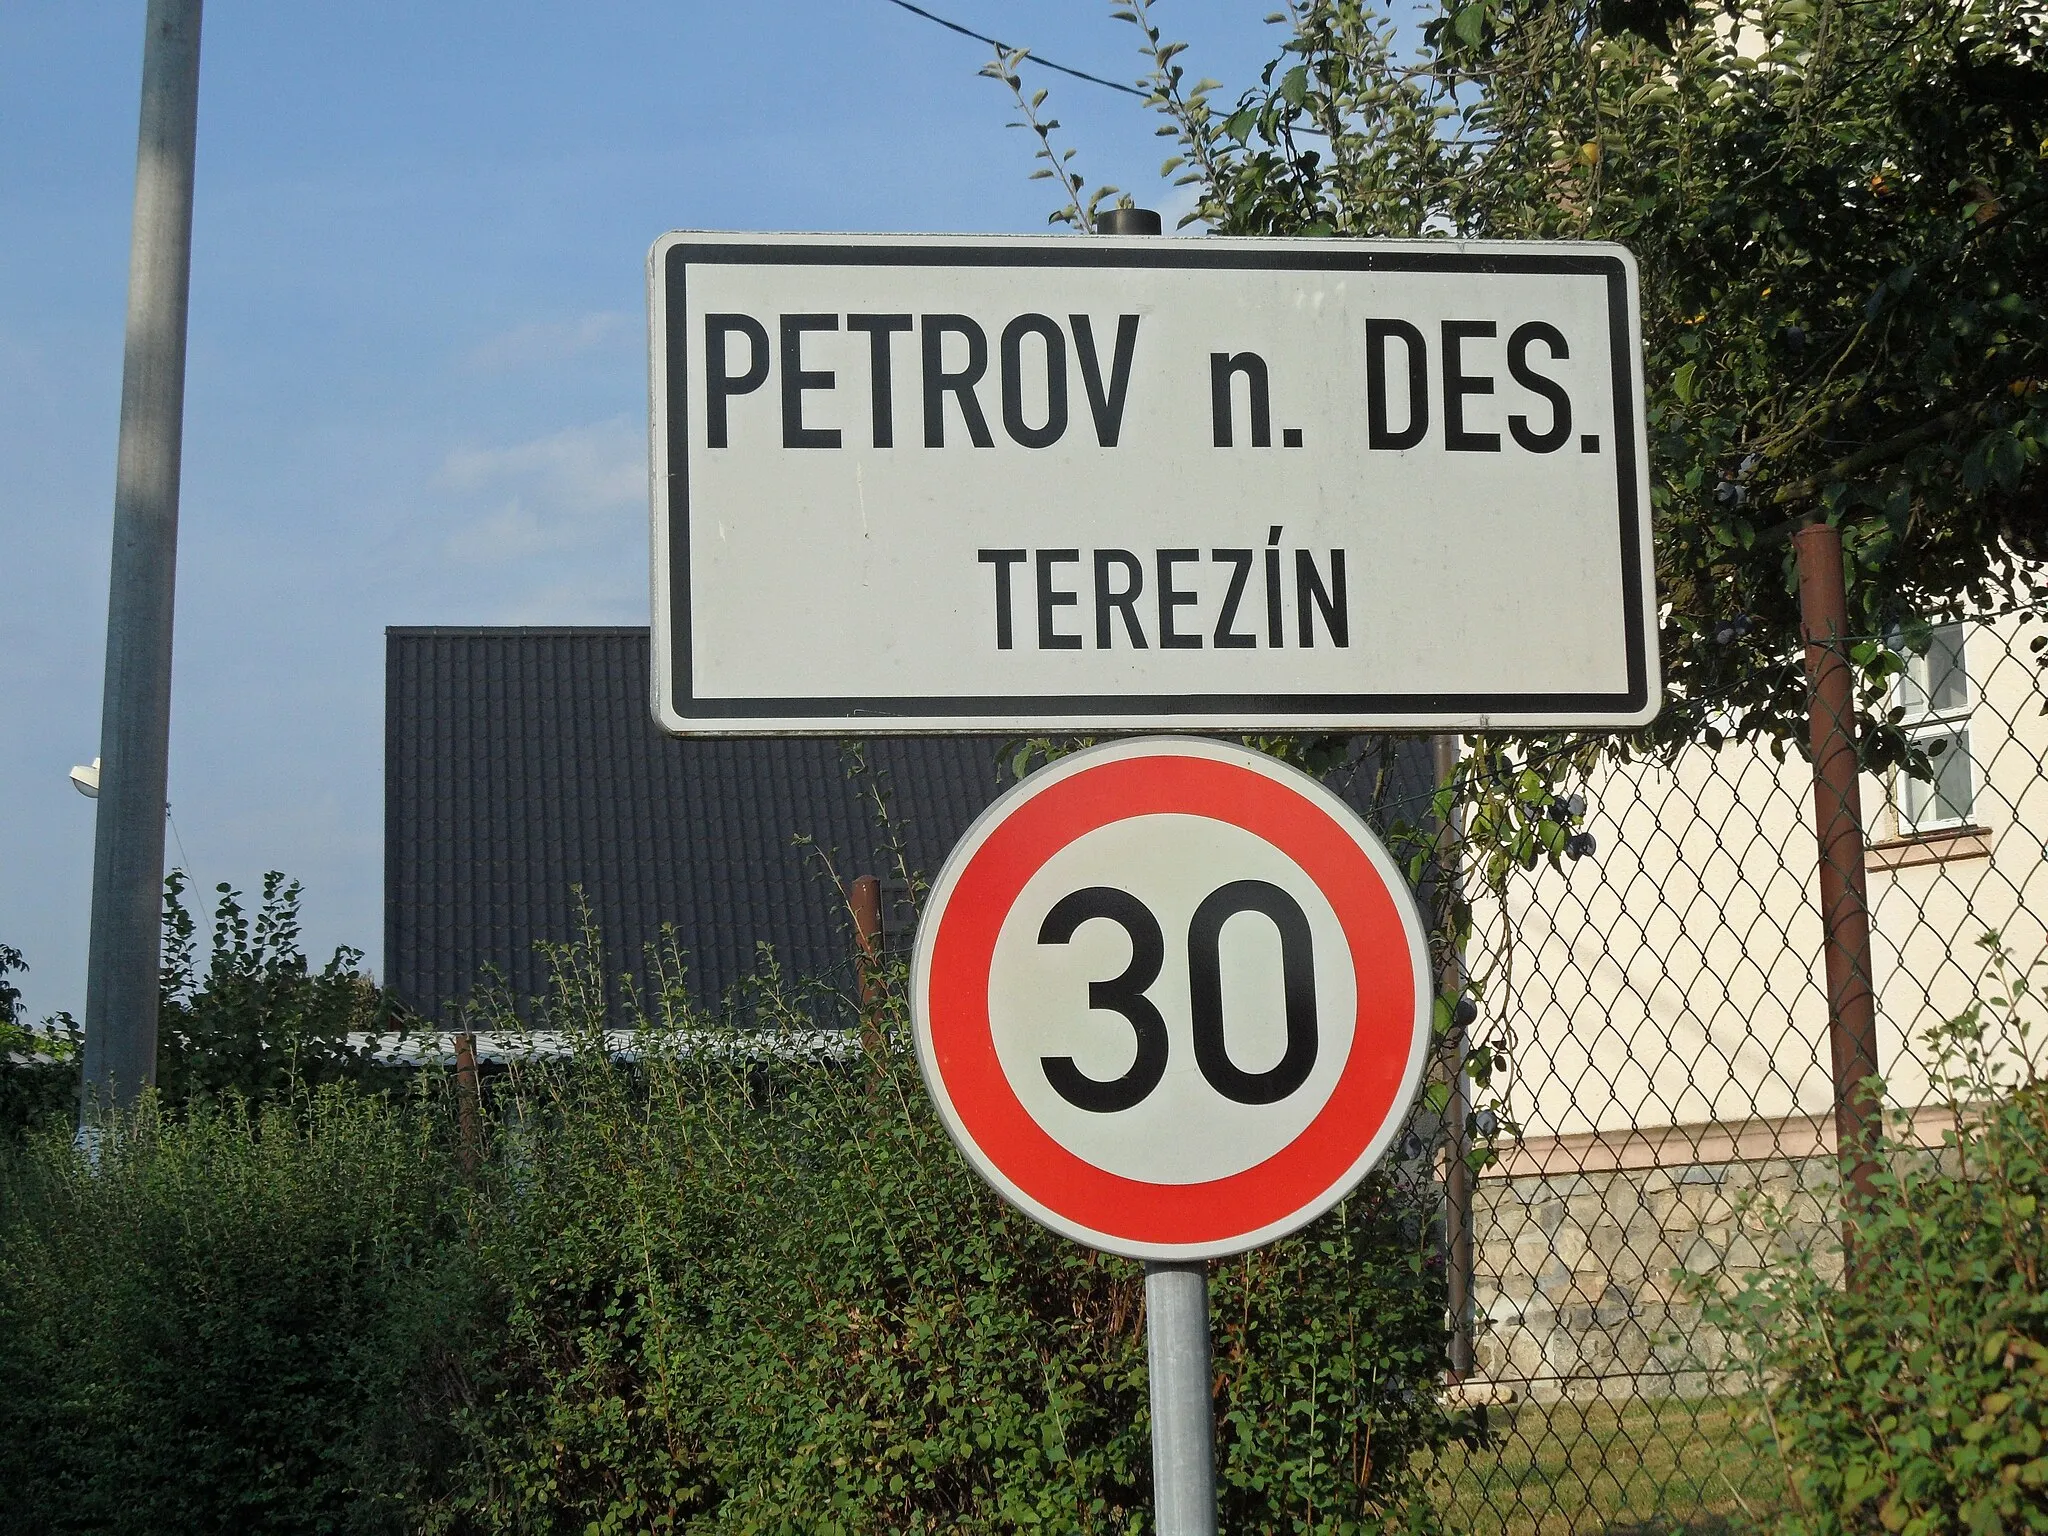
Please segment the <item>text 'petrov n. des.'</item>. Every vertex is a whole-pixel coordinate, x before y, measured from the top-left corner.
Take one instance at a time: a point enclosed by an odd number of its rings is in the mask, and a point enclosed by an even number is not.
[[[1110,727],[1284,728],[1643,717],[1654,701],[1634,265],[1618,247],[1272,240],[670,235],[650,259],[657,714],[668,728],[693,731]]]

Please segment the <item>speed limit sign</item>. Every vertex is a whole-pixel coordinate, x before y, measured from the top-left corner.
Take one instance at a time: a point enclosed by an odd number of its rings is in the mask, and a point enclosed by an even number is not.
[[[1214,741],[1152,737],[1083,750],[1052,763],[1005,794],[970,828],[940,871],[920,926],[911,986],[919,1064],[944,1123],[968,1160],[999,1192],[1054,1230],[1098,1249],[1149,1260],[1188,1261],[1240,1251],[1297,1229],[1341,1200],[1397,1136],[1424,1072],[1431,1011],[1426,940],[1415,904],[1392,856],[1351,809],[1315,780],[1256,751]]]

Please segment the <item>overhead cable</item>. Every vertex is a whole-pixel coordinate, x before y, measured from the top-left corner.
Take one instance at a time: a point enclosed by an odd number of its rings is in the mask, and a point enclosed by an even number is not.
[[[1043,58],[1027,49],[1018,49],[1009,44],[977,32],[905,0],[887,0],[891,4],[961,35],[990,45],[1006,53],[1021,53],[1027,61],[1078,79],[1147,100],[1145,91]]]

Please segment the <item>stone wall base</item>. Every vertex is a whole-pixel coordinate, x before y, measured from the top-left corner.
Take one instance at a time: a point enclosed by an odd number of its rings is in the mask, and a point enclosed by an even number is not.
[[[1806,1156],[1481,1179],[1474,1199],[1476,1376],[1533,1400],[1699,1395],[1723,1387],[1731,1364],[1725,1338],[1705,1324],[1687,1278],[1752,1273],[1772,1247],[1812,1252],[1828,1277],[1840,1274],[1835,1163],[1831,1156]],[[1764,1218],[1765,1202],[1783,1217],[1775,1227]]]

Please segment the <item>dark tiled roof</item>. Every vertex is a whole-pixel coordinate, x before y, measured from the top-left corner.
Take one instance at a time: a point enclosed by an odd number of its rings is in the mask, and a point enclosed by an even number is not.
[[[878,786],[892,796],[913,868],[930,874],[974,816],[1000,791],[998,737],[881,738],[865,745],[869,776],[852,780],[842,743],[818,739],[678,740],[659,731],[649,717],[649,643],[646,629],[393,628],[387,631],[385,962],[388,983],[407,1004],[428,1014],[467,996],[488,964],[500,971],[518,997],[539,993],[546,973],[534,943],[573,939],[580,923],[573,889],[581,886],[605,942],[610,970],[644,973],[643,949],[673,922],[689,960],[692,993],[711,1001],[757,968],[756,943],[769,942],[789,975],[818,978],[846,971],[850,940],[845,912],[815,854],[793,844],[800,833],[831,853],[840,875],[887,874],[886,835],[864,795]]]
[[[645,628],[394,628],[387,630],[385,961],[387,984],[412,1008],[434,1017],[468,995],[488,965],[523,999],[543,991],[547,969],[534,944],[572,940],[580,927],[574,888],[581,887],[606,946],[609,971],[645,974],[644,954],[665,923],[676,926],[696,998],[711,1003],[758,969],[757,944],[770,944],[788,977],[848,979],[851,938],[845,910],[814,853],[793,843],[802,834],[830,853],[841,876],[891,873],[885,833],[865,796],[878,786],[890,795],[912,869],[930,876],[971,820],[1001,791],[1000,737],[877,737],[864,744],[869,775],[850,779],[845,744],[819,739],[679,740],[659,731],[649,716],[649,639]],[[1387,820],[1419,820],[1429,795],[1428,753],[1403,749],[1380,799]],[[1361,808],[1372,799],[1371,759],[1333,777],[1333,785]]]

